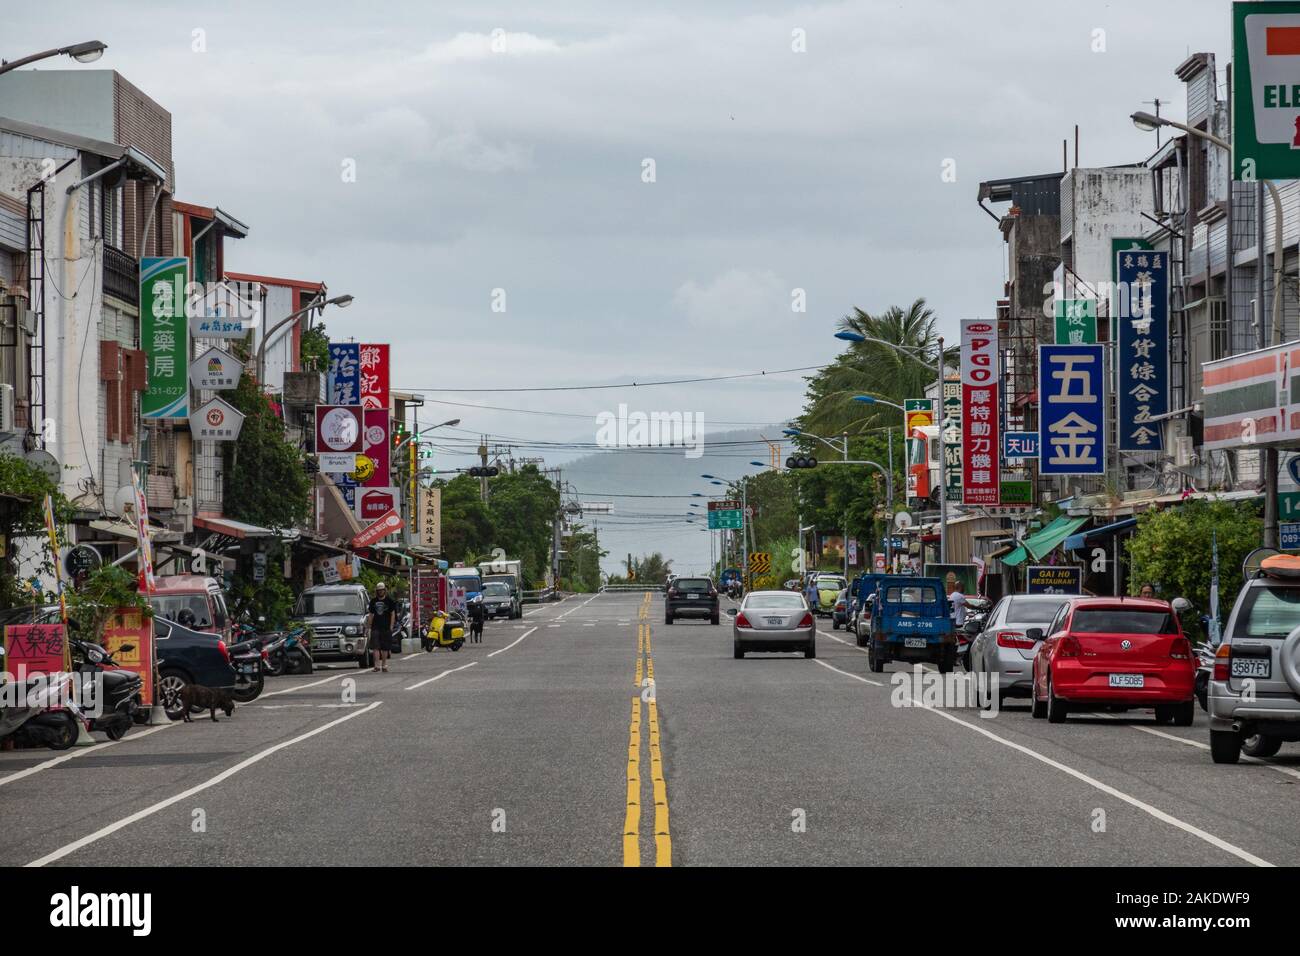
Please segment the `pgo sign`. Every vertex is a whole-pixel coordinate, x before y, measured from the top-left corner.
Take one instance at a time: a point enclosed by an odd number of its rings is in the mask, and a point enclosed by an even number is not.
[[[962,503],[968,505],[997,506],[1000,501],[999,379],[999,349],[996,323],[985,320],[961,320],[961,362],[960,367],[963,409],[962,426]]]

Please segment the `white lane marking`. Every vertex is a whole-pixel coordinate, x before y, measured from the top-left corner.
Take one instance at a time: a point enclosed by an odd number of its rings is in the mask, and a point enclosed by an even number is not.
[[[521,635],[513,642],[507,646],[490,653],[486,656],[490,658],[510,649],[519,643],[539,628],[535,626]]]
[[[301,742],[354,718],[369,712],[380,705],[383,701],[376,701],[363,709],[354,711],[322,725],[296,737],[271,746],[227,769],[206,781],[134,813],[58,849],[26,865],[30,867],[41,867],[61,859],[130,825],[223,782],[237,773],[275,753]]]
[[[107,741],[98,743],[94,746],[72,751],[6,776],[0,779],[0,786],[16,781],[80,756],[90,753],[98,753],[107,748],[123,742],[137,740],[154,733],[168,729],[176,724],[169,723],[147,729],[133,734],[129,734],[121,741]]]
[[[264,709],[281,709],[304,708],[309,708],[316,706],[308,702],[292,703],[270,705],[257,705]]]
[[[1207,744],[1186,738],[1150,727],[1134,724],[1125,724],[1132,729],[1153,735],[1196,748],[1208,751],[1211,747]],[[1277,772],[1300,779],[1300,771],[1290,767],[1274,764],[1266,760],[1242,754],[1241,760],[1265,766]],[[1090,716],[1096,716],[1114,720],[1121,720],[1112,715],[1090,712]]]
[[[545,625],[549,628],[558,628],[562,626],[558,624],[547,624],[549,625]]]
[[[913,707],[927,711],[978,733],[997,743],[1024,754],[1074,778],[1112,797],[1128,804],[1159,820],[1198,838],[1242,860],[1258,867],[1271,867],[1275,865],[1218,837],[1077,770],[1023,745],[1007,739],[937,708],[931,707],[912,697]],[[866,680],[848,672],[838,671],[859,680]]]
[[[337,680],[344,676],[347,672],[343,671],[323,679],[259,695],[263,698],[276,696],[301,690]]]
[[[865,654],[868,653],[868,649],[856,646],[856,642],[851,642],[842,639],[835,635],[835,634],[817,631],[817,635],[829,637],[834,640],[849,647],[854,650]]]
[[[577,610],[584,608],[592,602],[599,594],[593,596],[581,604],[575,606],[564,613],[559,615],[555,620],[559,620],[563,618]]]
[[[814,662],[833,671],[864,683],[879,687],[885,686],[883,683],[865,678],[847,671],[842,670],[833,666],[818,658],[814,658]]]
[[[427,652],[423,651],[419,651],[411,654],[405,655],[401,660],[409,660],[413,658],[418,657]]]
[[[597,626],[593,623],[587,623],[582,625],[585,627],[593,627]]]
[[[474,661],[461,666],[445,670],[432,677],[405,688],[407,690],[414,690],[440,679],[450,674],[476,665],[478,661]]]

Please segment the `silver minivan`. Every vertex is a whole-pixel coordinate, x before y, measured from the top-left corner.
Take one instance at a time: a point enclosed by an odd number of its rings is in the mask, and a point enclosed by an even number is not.
[[[1300,578],[1270,576],[1265,569],[1244,584],[1227,622],[1224,639],[1217,651],[1208,687],[1211,755],[1215,763],[1237,763],[1244,743],[1251,756],[1266,757],[1276,754],[1283,743],[1300,741]]]

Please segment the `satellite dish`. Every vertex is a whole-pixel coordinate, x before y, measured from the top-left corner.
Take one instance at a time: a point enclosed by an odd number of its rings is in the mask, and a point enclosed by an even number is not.
[[[61,482],[61,472],[57,459],[47,451],[39,448],[28,452],[23,456],[26,462],[39,470],[53,483],[57,485]]]
[[[1242,572],[1244,580],[1250,580],[1261,568],[1262,561],[1267,558],[1282,553],[1275,549],[1262,547],[1250,552],[1243,561]]]
[[[894,524],[897,529],[902,530],[910,527],[913,523],[913,519],[909,512],[897,512],[894,517]]]
[[[122,485],[114,494],[112,500],[112,504],[114,512],[119,515],[125,515],[129,510],[133,512],[134,508],[134,488],[130,485]]]

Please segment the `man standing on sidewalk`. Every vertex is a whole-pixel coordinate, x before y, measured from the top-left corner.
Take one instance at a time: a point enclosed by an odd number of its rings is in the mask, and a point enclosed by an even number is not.
[[[397,603],[388,597],[385,583],[381,581],[376,588],[376,595],[369,605],[370,627],[370,640],[374,653],[375,664],[373,668],[375,672],[387,672],[391,638]]]

